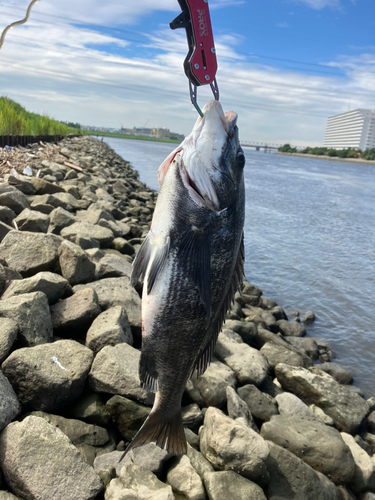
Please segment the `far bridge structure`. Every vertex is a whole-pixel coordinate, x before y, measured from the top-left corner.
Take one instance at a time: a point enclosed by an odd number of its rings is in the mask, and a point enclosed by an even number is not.
[[[278,150],[278,148],[283,146],[283,144],[266,143],[249,141],[241,141],[241,146],[244,147],[248,147],[256,149],[256,151],[261,151],[259,150],[263,149],[265,153],[271,153],[273,149],[274,150]]]

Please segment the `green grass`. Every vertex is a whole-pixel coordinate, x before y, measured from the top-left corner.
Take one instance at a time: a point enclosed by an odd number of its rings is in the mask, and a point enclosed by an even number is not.
[[[67,135],[71,133],[77,133],[77,131],[57,121],[52,119],[46,115],[41,115],[26,111],[21,105],[6,97],[0,97],[0,135],[9,135],[20,136],[29,135],[33,136],[40,135]]]
[[[82,130],[82,133],[86,135],[102,136],[127,139],[142,140],[158,142],[177,143],[178,145],[181,141],[173,139],[160,138],[154,137],[142,136],[138,136],[127,134],[123,134],[107,132],[103,132],[88,130]]]

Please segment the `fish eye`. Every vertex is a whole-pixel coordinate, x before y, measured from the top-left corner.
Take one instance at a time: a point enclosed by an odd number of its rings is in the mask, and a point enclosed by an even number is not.
[[[245,156],[242,150],[241,150],[237,153],[236,160],[237,164],[239,168],[243,168],[245,164]]]

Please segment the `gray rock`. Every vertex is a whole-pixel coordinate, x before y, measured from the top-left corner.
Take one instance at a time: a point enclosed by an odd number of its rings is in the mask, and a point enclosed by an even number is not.
[[[102,484],[98,476],[90,466],[83,462],[77,449],[59,429],[47,423],[44,419],[31,416],[26,418],[21,422],[15,422],[7,426],[1,435],[0,442],[0,463],[7,481],[14,493],[24,499],[55,500],[90,500],[96,498],[102,488]]]
[[[150,471],[158,475],[162,470],[164,463],[170,456],[166,450],[160,448],[154,443],[149,443],[141,447],[136,448],[127,453],[127,454],[122,460],[123,451],[116,451],[98,456],[94,462],[94,468],[98,473],[104,468],[108,466],[116,468],[115,469],[118,476],[122,468],[128,465],[134,465],[139,466],[148,471]]]
[[[18,189],[18,190],[27,195],[32,195],[36,193],[36,189],[30,181],[28,177],[18,174],[16,176],[12,174],[9,174],[5,176],[5,180],[10,184]]]
[[[257,335],[257,329],[255,324],[251,322],[247,322],[235,320],[226,320],[224,326],[225,329],[231,330],[239,334],[245,343],[250,344],[254,341]]]
[[[81,396],[79,400],[74,404],[70,406],[69,412],[72,417],[82,420],[88,423],[103,426],[107,426],[111,420],[110,416],[106,410],[106,406],[100,396],[94,393],[88,393],[87,395]]]
[[[28,346],[33,346],[45,343],[51,341],[53,333],[51,316],[46,295],[41,292],[33,292],[6,299],[0,301],[0,317],[5,317],[13,320],[18,326],[19,332],[18,334],[21,344]]]
[[[346,385],[352,384],[353,380],[352,376],[343,366],[338,363],[334,362],[325,362],[315,366],[320,369],[332,376],[338,383]]]
[[[50,308],[51,312],[52,322],[54,329],[67,329],[73,327],[78,327],[89,324],[100,314],[101,310],[98,302],[98,298],[96,292],[88,288],[77,292],[72,296],[58,302]]]
[[[202,376],[192,379],[193,384],[198,390],[206,405],[207,406],[212,406],[223,407],[226,402],[226,390],[227,386],[236,387],[237,383],[235,374],[231,368],[220,362],[214,357],[212,361]]]
[[[270,453],[266,463],[271,479],[265,491],[268,500],[342,500],[341,494],[334,484],[322,474],[315,471],[308,465],[289,451],[271,442],[268,442]]]
[[[9,267],[27,277],[31,276],[41,271],[52,271],[58,258],[58,249],[61,243],[61,238],[55,235],[18,231],[11,231],[5,237],[0,245],[0,255],[6,259]]]
[[[0,221],[0,242],[3,240],[8,233],[14,230],[14,227],[6,224]]]
[[[362,438],[371,448],[372,454],[374,454],[375,456],[375,434],[373,434],[368,432],[364,432],[360,434]]]
[[[286,320],[279,320],[277,323],[279,328],[281,332],[284,336],[301,337],[305,336],[306,335],[306,331],[305,329],[300,323],[292,321],[290,322]]]
[[[153,473],[138,466],[129,464],[121,469],[119,477],[112,480],[106,490],[105,500],[116,500],[120,499],[139,500],[147,500],[151,499],[160,500],[175,500],[174,497],[171,486],[162,483]]]
[[[133,401],[122,396],[116,395],[108,400],[105,406],[107,412],[110,416],[112,420],[116,423],[118,430],[123,438],[128,441],[132,440],[150,413],[150,407],[145,406],[135,401]]]
[[[308,417],[312,418],[316,416],[314,413],[303,401],[293,394],[288,392],[283,393],[278,395],[275,398],[278,405],[278,410],[280,414],[285,416],[289,415],[291,416],[296,415]]]
[[[115,238],[124,237],[126,237],[130,232],[130,227],[126,224],[120,221],[114,221],[103,219],[98,220],[98,225],[110,229],[113,233]]]
[[[313,417],[308,417],[297,415],[277,415],[272,417],[270,421],[263,424],[261,431],[261,436],[265,439],[271,441],[280,446],[288,450],[301,459],[316,470],[326,475],[332,482],[340,484],[341,483],[350,482],[354,474],[355,464],[350,450],[341,437],[340,433],[335,429],[326,425],[322,422]]]
[[[118,237],[114,239],[111,244],[111,248],[112,248],[118,251],[122,254],[129,255],[134,255],[135,251],[134,247],[126,240],[123,238]]]
[[[46,233],[48,229],[49,223],[49,216],[40,212],[33,210],[28,209],[24,209],[14,220],[17,225],[18,229],[22,231],[39,232]]]
[[[204,481],[208,495],[209,500],[221,500],[225,499],[246,500],[267,500],[263,490],[255,483],[239,475],[232,471],[224,471],[220,472],[212,472],[207,474]]]
[[[0,317],[0,363],[2,363],[6,358],[17,336],[18,332],[18,327],[17,323],[13,320],[8,318],[4,318]]]
[[[13,352],[2,364],[2,370],[12,385],[21,403],[27,403],[30,409],[46,411],[56,410],[77,399],[82,392],[86,378],[91,366],[93,355],[89,349],[72,340],[61,340],[54,343],[19,349]]]
[[[123,342],[133,346],[133,339],[131,329],[125,309],[121,306],[116,306],[101,313],[94,321],[88,331],[86,337],[86,346],[90,348],[95,353],[107,345],[113,346]]]
[[[240,344],[230,339],[222,333],[220,333],[217,342],[215,352],[216,357],[230,367],[235,373],[240,384],[246,384],[251,383],[259,386],[267,376],[269,369],[269,365],[265,357],[257,350],[245,344]]]
[[[108,346],[103,348],[96,356],[89,375],[89,385],[93,391],[125,396],[147,404],[152,404],[154,395],[141,388],[138,373],[138,369],[140,352],[127,344],[123,343],[115,346]]]
[[[194,448],[188,443],[187,450],[187,456],[189,459],[191,464],[196,471],[203,480],[206,475],[214,471],[214,469],[210,462],[198,451],[199,450]]]
[[[217,470],[232,470],[247,478],[262,484],[267,484],[269,477],[265,462],[269,454],[269,449],[267,444],[260,435],[248,427],[228,417],[217,408],[210,407],[206,410],[204,425],[200,430],[200,448],[203,455],[213,466]]]
[[[315,312],[309,311],[305,313],[302,318],[302,322],[307,325],[313,324],[316,318],[316,317],[314,313]]]
[[[126,277],[122,277],[120,278],[108,278],[84,285],[78,285],[74,287],[74,291],[82,290],[83,288],[88,287],[96,291],[102,311],[103,310],[119,305],[124,307],[128,316],[129,322],[131,326],[140,329],[142,324],[141,313],[141,300],[134,288],[130,286],[130,280]]]
[[[188,500],[206,500],[206,493],[203,485],[202,480],[192,465],[189,458],[185,455],[174,459],[172,467],[169,470],[166,477],[166,482],[171,485],[173,490]]]
[[[259,432],[258,428],[254,422],[253,418],[248,406],[245,401],[241,399],[237,393],[232,387],[228,386],[226,390],[227,400],[227,406],[228,416],[234,420],[239,419],[246,425],[253,429],[254,431]]]
[[[251,412],[254,417],[259,419],[263,421],[268,421],[273,415],[277,415],[278,411],[276,401],[270,396],[262,392],[256,387],[250,384],[245,386],[238,388],[238,393],[241,399],[245,401]]]
[[[2,371],[0,371],[0,431],[8,425],[21,411],[21,407],[19,403],[16,395],[11,385],[8,380],[4,375]]]
[[[47,203],[40,203],[37,201],[33,201],[31,204],[31,208],[34,210],[45,214],[48,215],[54,210],[54,207],[51,205]]]
[[[5,206],[12,210],[17,216],[25,209],[30,207],[29,203],[26,196],[21,192],[15,188],[11,188],[9,185],[10,190],[6,192],[0,192],[0,206]]]
[[[98,241],[101,246],[108,246],[114,238],[112,231],[106,228],[99,226],[95,224],[91,224],[84,222],[76,222],[69,226],[62,229],[60,233],[62,237],[71,241],[75,242],[77,237],[85,237],[92,238]]]
[[[90,259],[87,253],[77,245],[69,241],[63,241],[59,249],[59,263],[63,277],[67,279],[72,286],[81,283],[86,283],[92,281],[95,276],[95,264]]]
[[[114,277],[120,277],[125,276],[130,279],[131,274],[132,270],[132,265],[128,261],[128,260],[121,256],[107,254],[98,262],[96,272],[96,278],[98,279]]]
[[[368,413],[369,409],[368,405],[359,395],[348,390],[348,388],[337,383],[330,375],[326,374],[318,375],[310,371],[303,368],[292,367],[284,364],[279,364],[275,369],[276,376],[283,388],[292,392],[302,399],[307,404],[315,404],[333,419],[338,429],[348,433],[356,431]]]
[[[2,299],[7,299],[15,296],[40,291],[46,295],[49,305],[53,304],[63,297],[72,293],[71,288],[67,280],[61,276],[57,274],[49,272],[40,272],[33,276],[22,280],[16,280],[11,283],[3,295]]]
[[[31,177],[30,180],[36,189],[36,193],[39,195],[49,194],[53,194],[61,192],[64,192],[64,190],[61,186],[57,186],[57,185],[49,182],[44,179],[35,177]]]
[[[94,465],[94,459],[98,456],[114,451],[115,447],[115,444],[110,442],[110,438],[107,430],[100,426],[89,424],[73,419],[68,419],[58,415],[49,414],[41,411],[37,411],[30,414],[33,416],[42,418],[50,424],[60,429],[70,440],[80,453],[83,460],[90,465]]]
[[[198,428],[203,422],[203,415],[198,405],[196,404],[190,404],[182,407],[182,418],[184,427],[191,428],[191,429]]]
[[[50,213],[50,221],[48,229],[48,232],[59,235],[62,229],[71,225],[77,222],[77,218],[65,209],[59,207],[55,209]]]
[[[199,436],[196,434],[190,429],[186,427],[184,427],[184,432],[187,443],[196,450],[200,449],[199,448]]]
[[[370,410],[371,412],[375,410],[375,396],[371,396],[371,397],[367,399],[367,402],[370,408]]]
[[[82,207],[80,201],[75,198],[72,194],[65,192],[59,192],[49,195],[43,195],[38,197],[40,202],[48,203],[56,208],[60,207],[68,211],[72,211],[77,210]]]
[[[347,478],[346,482],[350,483],[352,490],[356,493],[363,493],[367,491],[371,491],[375,492],[375,460],[371,459],[371,458],[362,447],[357,444],[353,436],[343,432],[341,435],[343,440],[350,449],[355,465],[354,477]]]
[[[320,408],[314,404],[310,404],[309,407],[315,416],[325,423],[327,425],[334,426],[334,422],[332,418],[328,415]]]
[[[8,285],[9,282],[13,280],[22,280],[22,275],[16,271],[13,270],[5,266],[0,263],[0,295],[2,294],[5,289]],[[5,259],[2,261],[5,262]]]
[[[316,342],[313,338],[305,337],[287,337],[286,339],[288,343],[299,349],[303,349],[310,356],[313,361],[316,361],[319,357],[319,353],[318,346]]]
[[[296,352],[282,345],[278,345],[273,342],[266,342],[260,350],[261,353],[265,356],[268,361],[269,365],[273,368],[280,363],[284,363],[293,366],[301,366],[307,368],[313,365],[311,358],[305,354]]]
[[[9,226],[13,225],[12,224],[13,219],[17,216],[16,215],[9,207],[1,206],[0,207],[0,221]]]
[[[0,500],[23,500],[19,498],[21,497],[17,497],[11,493],[7,491],[2,491],[1,489],[0,494]]]
[[[100,247],[100,242],[95,239],[85,236],[80,236],[78,235],[75,239],[75,244],[82,248],[84,250],[95,249],[99,249]]]
[[[374,433],[375,431],[375,410],[368,415],[368,416],[366,420],[366,425],[369,431],[370,432]]]

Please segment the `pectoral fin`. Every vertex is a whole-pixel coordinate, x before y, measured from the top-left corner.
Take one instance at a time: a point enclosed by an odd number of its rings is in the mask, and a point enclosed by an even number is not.
[[[200,229],[193,227],[185,233],[183,240],[181,244],[180,253],[183,260],[183,264],[186,268],[188,274],[199,289],[201,300],[205,308],[207,319],[211,318],[211,310],[212,306],[211,301],[211,254],[210,233],[208,228]]]
[[[131,279],[131,285],[134,286],[138,281],[143,282],[147,277],[147,294],[150,294],[153,287],[165,264],[169,253],[170,241],[170,237],[164,238],[161,236],[156,237],[149,233],[140,248],[134,261]]]

